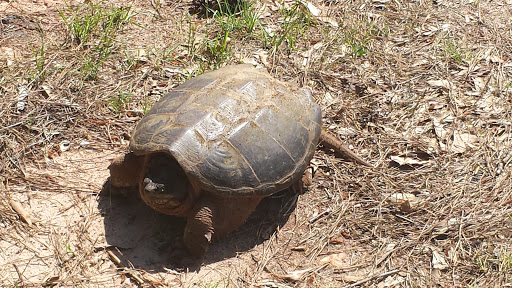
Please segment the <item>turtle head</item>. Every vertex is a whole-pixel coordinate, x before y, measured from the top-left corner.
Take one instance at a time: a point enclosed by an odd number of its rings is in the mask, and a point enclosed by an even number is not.
[[[167,153],[160,152],[148,155],[144,166],[144,170],[139,187],[141,196],[145,203],[154,209],[162,213],[179,216],[186,216],[191,208],[194,196],[194,189],[184,171],[175,159]]]

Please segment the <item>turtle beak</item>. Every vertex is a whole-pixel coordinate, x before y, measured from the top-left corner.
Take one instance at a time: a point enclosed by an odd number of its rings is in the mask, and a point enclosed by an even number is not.
[[[179,206],[181,203],[176,200],[172,194],[169,194],[166,188],[166,185],[153,182],[150,178],[145,178],[143,181],[143,199],[152,207],[158,210],[156,206],[172,207]]]

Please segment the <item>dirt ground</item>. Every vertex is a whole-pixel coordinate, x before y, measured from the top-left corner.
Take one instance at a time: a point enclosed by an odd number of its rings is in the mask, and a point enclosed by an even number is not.
[[[225,11],[206,17],[193,13],[191,1],[92,1],[14,0],[0,2],[0,221],[0,287],[474,287],[512,287],[512,19],[512,1],[393,1],[389,0],[319,1],[257,1],[234,15]],[[323,125],[374,166],[369,168],[344,160],[319,146],[310,166],[314,172],[311,185],[300,195],[287,190],[265,199],[246,223],[222,242],[214,243],[203,260],[195,262],[183,255],[179,240],[183,232],[184,220],[160,214],[150,209],[134,195],[112,195],[104,190],[110,161],[127,151],[129,135],[146,110],[169,90],[191,77],[222,66],[243,62],[265,67],[276,78],[310,87],[323,112]]]

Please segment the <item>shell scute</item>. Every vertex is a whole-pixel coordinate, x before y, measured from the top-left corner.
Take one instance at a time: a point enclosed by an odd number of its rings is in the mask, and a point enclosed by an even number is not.
[[[224,68],[190,79],[162,98],[138,124],[130,143],[131,150],[138,154],[166,151],[176,159],[194,185],[205,191],[232,196],[268,195],[283,189],[290,185],[300,177],[312,157],[320,135],[321,112],[319,107],[314,101],[309,90],[276,80],[266,72],[248,65],[238,65]]]

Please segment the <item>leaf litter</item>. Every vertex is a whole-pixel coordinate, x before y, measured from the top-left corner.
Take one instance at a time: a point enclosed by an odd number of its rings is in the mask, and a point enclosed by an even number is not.
[[[80,55],[95,52],[91,49],[79,51],[67,42],[67,29],[57,11],[67,8],[56,1],[11,1],[0,3],[0,93],[0,170],[2,179],[0,203],[0,286],[121,287],[202,287],[503,287],[511,284],[512,142],[512,53],[509,43],[512,36],[510,1],[426,2],[368,1],[302,1],[300,7],[312,16],[313,25],[296,39],[288,38],[280,48],[272,51],[255,39],[229,35],[235,57],[268,68],[277,77],[310,87],[324,114],[324,126],[344,140],[357,153],[376,168],[364,168],[319,150],[313,161],[314,171],[310,187],[297,198],[276,206],[270,202],[287,198],[279,196],[269,200],[267,215],[292,211],[285,220],[256,216],[227,240],[212,246],[212,251],[198,269],[176,265],[171,257],[177,235],[173,229],[180,223],[139,206],[99,195],[108,174],[106,168],[110,159],[126,151],[127,135],[145,110],[164,93],[190,76],[212,68],[200,50],[192,50],[211,38],[211,20],[188,15],[187,1],[131,1],[137,25],[126,26],[113,43],[113,55],[99,68],[97,81],[80,80]],[[279,13],[294,6],[295,1],[260,1],[256,7],[266,36],[279,35],[285,17]],[[124,7],[126,2],[106,1],[109,6]],[[116,115],[109,103],[120,103],[120,113]],[[45,56],[35,56],[44,40]],[[81,3],[70,1],[68,8]],[[36,63],[45,63],[39,72]]]

